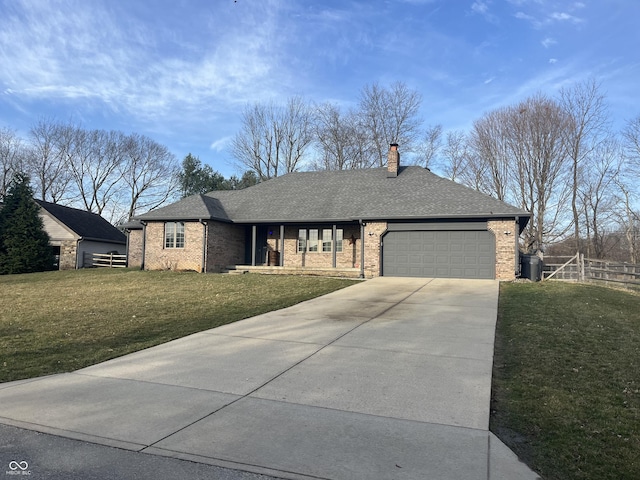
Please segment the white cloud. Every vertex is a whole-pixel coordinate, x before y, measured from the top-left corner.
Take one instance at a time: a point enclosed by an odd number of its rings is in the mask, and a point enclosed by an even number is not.
[[[555,58],[550,58],[549,61],[550,64],[555,64],[559,61]]]
[[[548,48],[558,43],[557,42],[554,38],[549,37],[544,38],[541,43],[545,48]]]
[[[216,140],[211,143],[209,148],[217,152],[221,152],[227,150],[233,138],[232,136],[227,136]]]
[[[521,11],[517,11],[514,15],[515,18],[528,21],[533,23],[537,23],[537,19],[534,17]]]
[[[116,8],[103,8],[100,4],[72,1],[63,7],[47,3],[14,3],[0,19],[0,63],[12,67],[0,69],[0,88],[16,98],[31,99],[86,99],[97,108],[107,106],[115,111],[126,112],[135,117],[145,119],[176,116],[184,121],[184,112],[256,100],[255,95],[271,95],[276,88],[287,81],[287,71],[279,68],[279,35],[276,21],[269,12],[276,7],[272,4],[246,15],[235,26],[213,24],[210,31],[199,32],[203,39],[211,39],[197,46],[175,40],[173,32],[136,21],[134,16],[121,16]],[[173,49],[171,54],[166,54],[165,48]],[[258,83],[262,88],[254,89]]]
[[[577,23],[581,21],[580,19],[569,14],[562,12],[553,12],[550,16],[551,19],[561,21],[570,21],[573,23]]]
[[[481,14],[486,14],[488,11],[488,4],[482,1],[476,1],[471,5],[471,9],[475,12]]]
[[[482,15],[488,22],[492,23],[497,24],[499,20],[497,16],[491,13],[490,13],[489,9],[490,1],[477,0],[472,3],[471,8],[472,12],[476,14]]]
[[[541,28],[549,25],[555,22],[566,22],[574,24],[579,24],[585,22],[582,18],[574,16],[565,12],[554,12],[542,17],[542,19],[521,11],[519,11],[514,14],[515,18],[530,22],[534,28]]]

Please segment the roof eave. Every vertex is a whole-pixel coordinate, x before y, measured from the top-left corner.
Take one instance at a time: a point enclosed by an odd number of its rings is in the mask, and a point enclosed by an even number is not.
[[[345,218],[313,218],[291,219],[280,219],[276,218],[268,219],[246,219],[234,221],[230,221],[230,223],[239,224],[282,224],[327,223],[346,223],[364,221],[370,222],[377,221],[416,221],[428,219],[430,220],[437,219],[449,219],[453,220],[489,218],[527,218],[527,223],[531,215],[527,213],[512,213],[489,213],[467,214],[453,215],[449,214],[439,215],[409,216],[380,216],[370,217],[366,216],[355,218],[351,217]]]
[[[83,237],[79,240],[89,241],[93,241],[97,242],[106,243],[120,244],[124,245],[126,244],[126,240],[121,240],[109,239],[90,237]]]
[[[157,222],[174,221],[195,221],[210,220],[217,221],[225,223],[235,223],[227,218],[223,218],[211,216],[174,216],[170,215],[166,216],[150,217],[143,215],[141,216],[135,217],[135,220],[146,222],[152,222],[159,221]]]

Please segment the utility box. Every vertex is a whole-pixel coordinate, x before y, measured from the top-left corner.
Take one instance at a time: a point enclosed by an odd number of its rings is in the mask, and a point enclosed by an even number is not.
[[[540,281],[542,277],[543,263],[541,259],[537,255],[533,254],[521,254],[520,256],[521,278],[525,278],[534,281]]]

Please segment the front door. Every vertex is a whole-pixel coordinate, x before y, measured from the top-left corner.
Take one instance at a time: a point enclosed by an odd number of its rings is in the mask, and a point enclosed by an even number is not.
[[[267,227],[258,225],[256,229],[255,265],[265,265],[267,258]],[[245,261],[247,265],[252,265],[252,227],[250,226],[246,228],[245,243]]]
[[[258,226],[256,234],[256,252],[255,265],[267,265],[267,230],[268,230],[266,226]]]

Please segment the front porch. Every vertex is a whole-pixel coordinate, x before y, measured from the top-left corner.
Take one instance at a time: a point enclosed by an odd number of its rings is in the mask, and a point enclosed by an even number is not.
[[[265,225],[245,225],[245,255],[241,265],[256,267],[276,267],[296,271],[314,271],[329,272],[338,269],[354,270],[362,273],[361,265],[363,256],[361,226],[356,222],[336,224],[327,224],[317,223],[313,224]]]
[[[299,275],[320,276],[348,278],[360,278],[361,274],[360,268],[328,267],[308,267],[286,266],[245,265],[229,265],[223,271],[223,273],[234,274],[254,273],[265,274]]]

